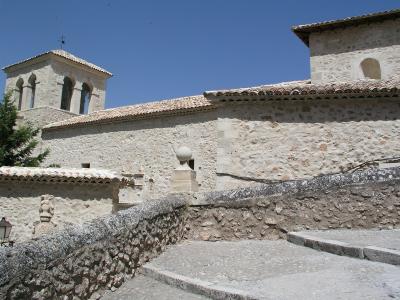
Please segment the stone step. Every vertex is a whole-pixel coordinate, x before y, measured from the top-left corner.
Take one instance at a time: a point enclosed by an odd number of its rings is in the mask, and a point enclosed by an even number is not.
[[[340,229],[336,230],[293,232],[289,233],[287,237],[288,241],[295,244],[338,255],[353,257],[363,259],[396,265],[400,265],[400,230],[396,229],[392,230],[350,230]]]
[[[177,273],[172,272],[147,264],[142,268],[142,273],[149,277],[153,278],[153,279],[181,289],[190,292],[208,297],[212,299],[219,299],[242,300],[258,300],[258,298],[251,295],[247,292],[237,289],[233,287],[228,287],[203,280],[197,278],[193,278],[181,275]]]
[[[229,242],[211,242],[189,241],[173,246],[147,264],[142,267],[145,275],[189,291],[201,292],[213,299],[308,299],[312,300],[323,299],[331,300],[344,299],[361,300],[368,299],[400,299],[400,269],[396,266],[330,254],[295,245],[286,241],[265,241],[246,240]]]
[[[142,275],[138,275],[130,280],[126,282],[114,292],[110,291],[106,291],[101,299],[108,300],[129,300],[133,299],[138,300],[176,300],[180,299],[191,300],[199,300],[210,299],[205,296],[194,294],[172,286],[166,284],[149,277]]]
[[[104,299],[228,299],[236,300],[307,299],[313,300],[322,299],[330,300],[345,299],[359,300],[370,299],[400,299],[400,268],[392,265],[335,255],[292,244],[286,241],[265,241],[246,240],[230,242],[210,242],[188,241],[175,245],[142,267],[141,274],[126,283],[113,293],[108,291]]]

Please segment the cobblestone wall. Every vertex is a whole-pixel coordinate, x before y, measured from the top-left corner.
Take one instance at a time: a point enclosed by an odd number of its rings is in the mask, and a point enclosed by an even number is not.
[[[0,299],[89,299],[99,299],[104,288],[114,289],[120,286],[126,279],[134,276],[137,269],[144,263],[164,250],[166,245],[175,243],[182,238],[184,229],[184,199],[168,198],[149,202],[114,215],[100,218],[81,226],[71,226],[56,234],[45,236],[36,241],[19,245],[13,248],[0,248]]]
[[[324,176],[309,180],[297,181],[245,189],[211,193],[204,196],[198,195],[196,201],[201,201],[203,205],[189,208],[187,239],[199,240],[274,239],[285,238],[287,232],[311,229],[366,228],[400,228],[400,168],[377,171],[373,170],[353,174]]]

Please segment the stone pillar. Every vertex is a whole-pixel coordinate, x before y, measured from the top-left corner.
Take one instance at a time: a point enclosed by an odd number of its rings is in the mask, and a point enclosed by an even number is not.
[[[181,146],[176,152],[176,155],[178,159],[180,164],[174,171],[172,177],[171,184],[172,188],[172,192],[176,193],[183,192],[198,192],[198,184],[196,180],[196,172],[189,167],[188,162],[192,158],[192,154],[191,149],[185,146]]]
[[[141,166],[138,172],[134,174],[125,172],[122,175],[126,178],[128,178],[128,183],[119,190],[119,198],[118,202],[115,206],[114,212],[131,207],[138,204],[142,203],[144,199],[144,193],[143,195],[144,187],[144,172]]]
[[[73,92],[71,99],[70,108],[70,112],[72,112],[78,114],[79,114],[80,107],[81,95],[82,90],[74,87]]]
[[[34,223],[33,236],[33,238],[36,238],[44,234],[49,233],[54,230],[57,225],[52,222],[51,220],[54,215],[54,207],[52,203],[54,198],[54,196],[48,195],[42,195],[41,198],[40,206],[39,211],[40,221]]]

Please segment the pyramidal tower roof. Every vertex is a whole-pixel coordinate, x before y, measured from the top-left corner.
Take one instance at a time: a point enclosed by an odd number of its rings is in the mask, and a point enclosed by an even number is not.
[[[110,77],[112,76],[112,73],[96,65],[78,57],[64,50],[60,49],[55,49],[57,50],[51,50],[40,54],[29,58],[10,65],[3,67],[3,70],[7,72],[7,71],[20,65],[29,62],[41,59],[46,57],[47,56],[57,56],[77,64],[88,67],[93,70],[98,71],[105,74]]]

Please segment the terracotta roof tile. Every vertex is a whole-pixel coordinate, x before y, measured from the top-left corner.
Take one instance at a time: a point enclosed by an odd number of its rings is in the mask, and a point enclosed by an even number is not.
[[[292,31],[307,45],[309,45],[309,37],[310,33],[319,31],[330,30],[341,28],[349,26],[352,26],[374,22],[378,22],[393,19],[400,18],[400,9],[395,9],[386,11],[356,16],[335,20],[321,22],[302,25],[294,26],[292,27]]]
[[[178,114],[187,113],[192,111],[209,110],[214,108],[213,104],[203,96],[192,96],[160,101],[141,104],[121,107],[98,111],[89,114],[76,117],[50,124],[44,127],[44,130],[57,128],[78,126],[87,124],[100,123],[107,123],[117,121],[148,118],[152,116]]]
[[[110,76],[113,74],[104,69],[98,66],[80,58],[75,56],[72,54],[64,50],[58,49],[56,50],[52,50],[29,58],[7,66],[2,68],[4,69],[2,70],[7,70],[7,69],[26,62],[42,57],[46,55],[55,55],[69,60],[74,62],[88,67],[95,70],[106,74]]]
[[[265,99],[291,99],[300,98],[308,95],[313,97],[324,96],[352,95],[356,94],[362,96],[381,94],[399,94],[400,88],[400,80],[397,78],[389,80],[363,80],[344,82],[339,82],[319,84],[312,84],[310,80],[296,81],[245,88],[214,91],[208,91],[204,93],[204,96],[212,100],[222,100],[254,98]]]
[[[90,169],[75,169],[53,168],[8,167],[0,167],[0,182],[9,181],[41,182],[50,183],[69,183],[92,184],[123,184],[129,182],[126,178],[108,170]]]

